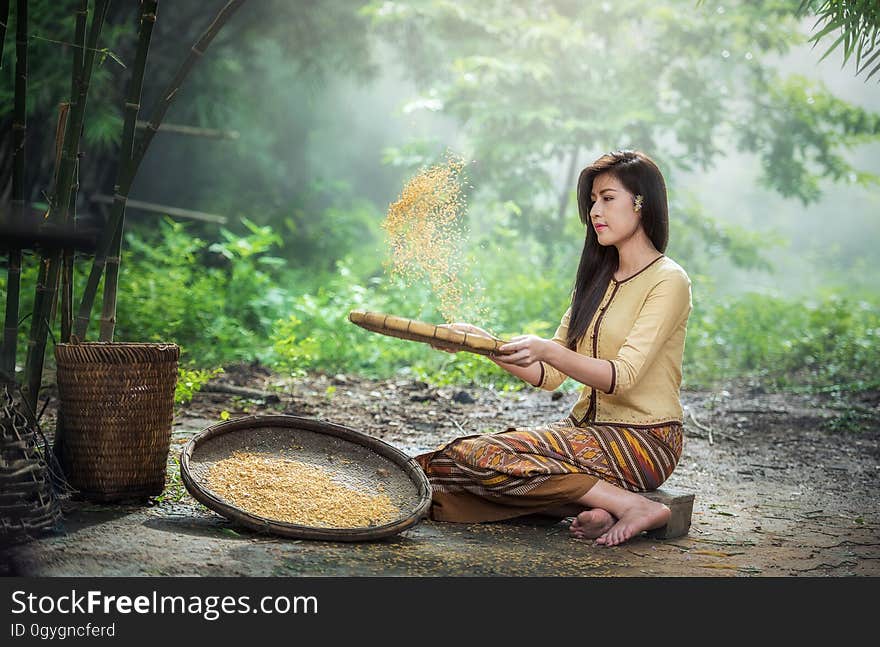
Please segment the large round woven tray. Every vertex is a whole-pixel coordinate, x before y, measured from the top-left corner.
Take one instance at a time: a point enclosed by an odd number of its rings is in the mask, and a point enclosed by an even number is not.
[[[344,426],[319,420],[285,415],[250,416],[217,424],[204,430],[191,439],[182,450],[180,464],[182,481],[192,496],[207,507],[234,522],[254,530],[289,537],[336,541],[354,541],[373,540],[397,534],[413,526],[427,516],[431,501],[431,488],[426,476],[417,462],[390,444]],[[208,485],[208,471],[213,464],[232,455],[236,451],[246,451],[314,464],[335,473],[335,479],[362,492],[376,493],[378,484],[401,511],[400,517],[384,525],[352,528],[306,526],[265,518],[249,512],[218,496]]]
[[[426,343],[439,348],[461,351],[466,351],[487,356],[504,355],[498,349],[507,342],[498,338],[462,332],[433,324],[382,313],[358,310],[349,313],[349,320],[357,325],[373,332],[408,340]]]

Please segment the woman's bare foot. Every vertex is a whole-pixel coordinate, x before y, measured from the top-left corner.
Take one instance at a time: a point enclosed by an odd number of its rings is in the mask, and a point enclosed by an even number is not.
[[[593,508],[579,513],[572,522],[569,529],[573,536],[578,539],[595,539],[604,534],[614,526],[615,518],[607,511],[601,508]]]
[[[626,509],[614,525],[596,538],[596,544],[607,546],[612,546],[620,544],[639,534],[643,531],[661,527],[667,523],[671,515],[671,511],[666,505],[640,497],[641,501]]]

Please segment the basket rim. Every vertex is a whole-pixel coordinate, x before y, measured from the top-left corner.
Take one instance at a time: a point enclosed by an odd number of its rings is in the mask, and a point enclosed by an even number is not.
[[[281,414],[271,415],[250,415],[218,423],[208,427],[191,438],[181,450],[180,459],[181,480],[189,493],[199,502],[227,519],[259,532],[266,532],[287,537],[336,541],[358,541],[378,539],[397,534],[412,527],[428,516],[432,498],[432,490],[427,477],[416,460],[388,443],[346,426],[324,420]],[[327,528],[297,524],[266,518],[249,512],[219,497],[193,476],[191,465],[193,454],[201,444],[225,434],[255,428],[276,427],[303,430],[330,435],[362,446],[388,459],[401,469],[418,490],[418,502],[408,515],[380,526],[349,528]]]
[[[116,345],[125,346],[136,345],[145,346],[168,345],[177,345],[177,342],[163,341],[121,341],[117,340],[109,341],[104,341],[94,340],[92,341],[82,341],[58,342],[57,346],[81,346],[96,345],[107,346]]]
[[[179,348],[178,344],[174,342],[141,342],[101,341],[84,341],[80,342],[60,342],[54,345],[55,348],[71,349],[82,348],[135,348],[156,349],[161,350]]]
[[[95,342],[60,343],[55,345],[54,350],[56,359],[64,365],[101,364],[141,364],[178,362],[181,350],[179,345],[173,342]]]

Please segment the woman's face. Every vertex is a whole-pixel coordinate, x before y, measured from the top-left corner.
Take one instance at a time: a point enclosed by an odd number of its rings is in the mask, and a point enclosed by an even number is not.
[[[593,203],[590,213],[591,225],[595,230],[599,244],[604,246],[613,245],[619,245],[634,235],[641,225],[639,214],[634,210],[634,196],[613,176],[607,173],[602,173],[594,178],[590,199]]]

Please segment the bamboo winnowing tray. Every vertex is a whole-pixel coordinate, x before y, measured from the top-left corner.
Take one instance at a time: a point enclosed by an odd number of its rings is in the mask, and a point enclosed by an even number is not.
[[[439,348],[466,351],[487,356],[494,355],[503,355],[499,348],[507,342],[499,338],[463,332],[438,325],[382,313],[359,310],[353,310],[349,315],[350,321],[368,330],[386,335],[429,344]]]

